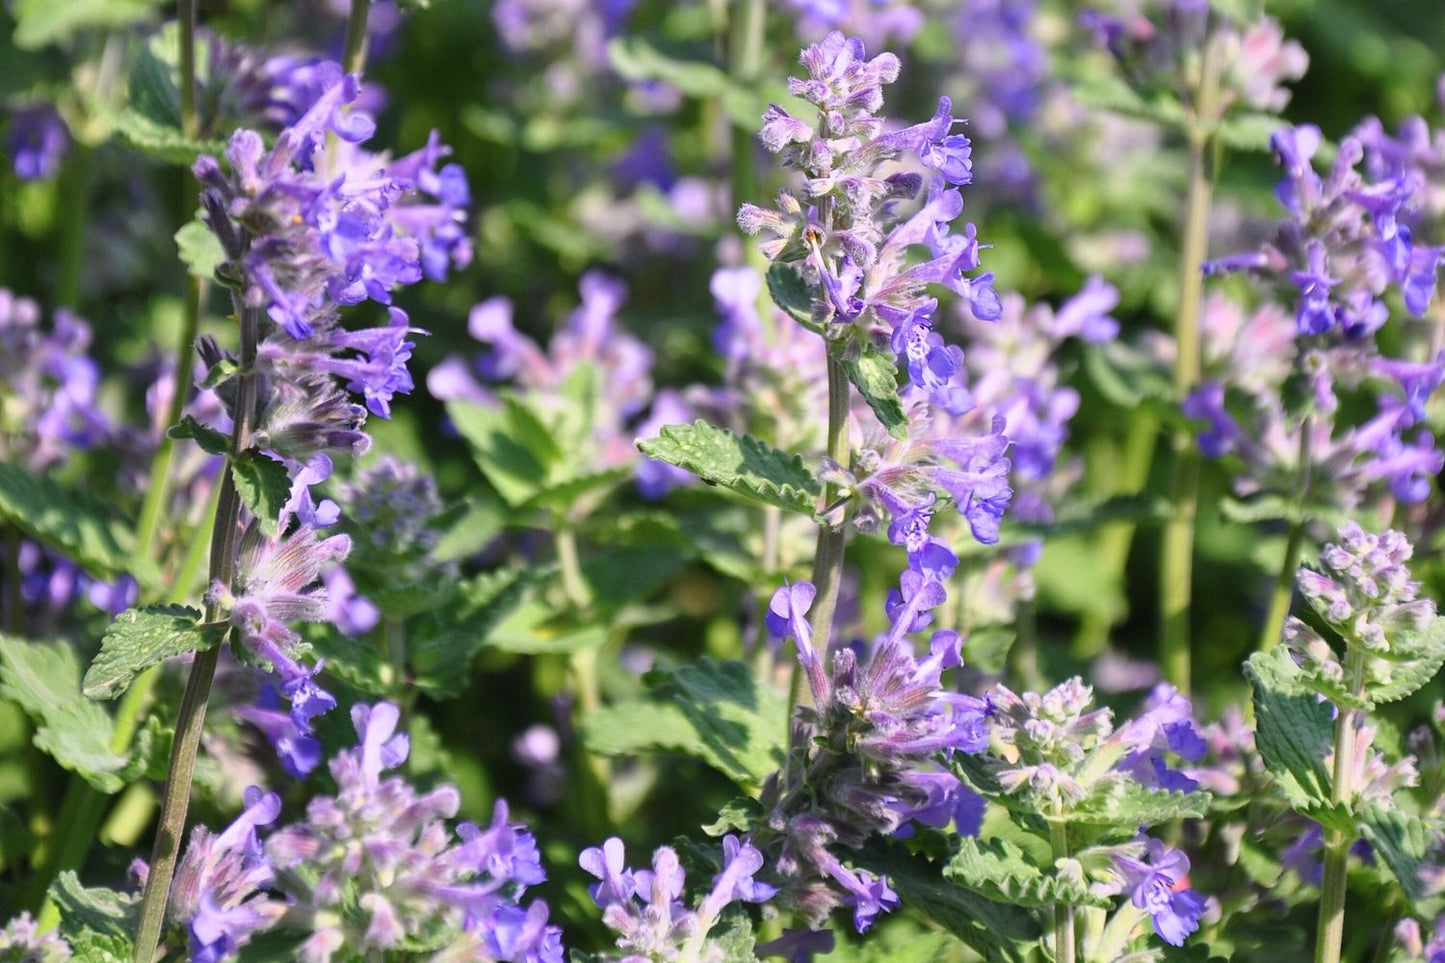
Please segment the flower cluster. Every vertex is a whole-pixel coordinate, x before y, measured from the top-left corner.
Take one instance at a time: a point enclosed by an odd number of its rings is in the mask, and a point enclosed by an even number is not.
[[[69,944],[54,931],[40,933],[35,919],[27,912],[16,917],[0,929],[0,961],[7,963],[65,963],[72,958],[72,950]]]
[[[915,658],[908,635],[930,624],[929,610],[945,601],[942,584],[909,569],[888,602],[893,629],[863,656],[849,646],[833,651],[830,673],[805,615],[816,593],[811,583],[801,582],[779,588],[771,600],[767,626],[774,635],[793,639],[812,698],[812,707],[801,710],[795,723],[794,758],[764,789],[765,822],[754,838],[765,852],[775,852],[782,899],[815,927],[840,903],[853,906],[856,929],[864,932],[879,914],[895,908],[899,900],[884,878],[845,866],[832,849],[859,849],[873,835],[907,834],[909,820],[941,828],[954,822],[961,833],[977,833],[983,802],[937,764],[938,757],[955,752],[977,752],[986,746],[985,702],[942,688],[941,672],[960,664],[960,637],[949,629],[933,632],[925,659]]]
[[[171,918],[189,932],[192,960],[213,963],[229,958],[258,932],[275,928],[298,932],[297,958],[311,963],[390,952],[404,945],[436,951],[430,959],[554,963],[563,959],[559,928],[547,925],[547,908],[541,901],[519,905],[525,890],[545,879],[535,841],[522,825],[508,822],[507,806],[499,800],[492,824],[484,828],[463,822],[453,831],[445,822],[456,814],[460,799],[454,787],[442,786],[422,795],[400,777],[383,775],[406,762],[409,739],[396,731],[400,711],[390,703],[354,706],[351,714],[361,745],[338,754],[329,764],[338,795],[311,799],[304,820],[274,830],[263,844],[257,830],[278,820],[280,797],[252,789],[245,811],[227,830],[215,836],[201,826],[194,831],[172,889]]]
[[[774,887],[753,878],[764,867],[763,855],[750,843],[728,834],[722,841],[721,870],[714,878],[712,888],[693,909],[684,902],[686,875],[673,848],[663,846],[655,851],[651,870],[633,870],[626,867],[623,841],[613,836],[599,846],[584,850],[578,860],[582,868],[599,881],[588,888],[590,894],[603,913],[603,922],[618,935],[616,947],[626,952],[625,962],[681,959],[707,961],[723,959],[719,945],[706,940],[726,907],[736,902],[765,903],[777,893]]]

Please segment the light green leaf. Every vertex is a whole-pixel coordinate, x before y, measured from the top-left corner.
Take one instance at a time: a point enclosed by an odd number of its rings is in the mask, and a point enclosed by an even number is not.
[[[651,751],[675,751],[698,757],[746,788],[756,788],[782,764],[787,740],[787,704],[771,689],[756,683],[747,664],[737,661],[719,663],[707,658],[671,673],[650,673],[647,680],[654,687],[647,697],[607,706],[583,718],[583,737],[590,750],[605,755],[633,755]]]
[[[225,434],[199,422],[191,415],[187,414],[182,417],[180,421],[169,429],[167,435],[173,439],[193,439],[203,451],[215,455],[225,454],[229,449],[230,440]]]
[[[1176,97],[1161,92],[1147,99],[1121,78],[1112,75],[1091,78],[1088,82],[1075,85],[1072,90],[1075,99],[1087,106],[1149,121],[1175,129],[1182,128],[1186,120],[1186,110]]]
[[[180,260],[185,264],[190,276],[206,280],[212,279],[217,268],[227,260],[226,254],[215,234],[200,220],[192,220],[180,228],[174,235]]]
[[[446,404],[447,413],[456,429],[471,446],[476,463],[498,494],[511,506],[520,506],[548,484],[548,465],[523,441],[526,437],[516,422],[516,408],[506,408],[453,401]],[[546,426],[539,424],[527,426],[535,429],[539,436],[548,434]],[[532,438],[532,447],[543,443]],[[555,451],[554,443],[548,446]]]
[[[100,791],[110,794],[118,791],[144,767],[140,751],[133,757],[118,754],[109,749],[114,730],[112,720],[102,707],[84,697],[80,688],[81,668],[73,650],[64,642],[32,643],[0,635],[0,694],[18,704],[37,723],[35,746],[54,757],[60,765],[75,772]]]
[[[111,576],[129,573],[144,585],[153,584],[159,577],[154,565],[135,554],[134,539],[130,528],[113,517],[105,505],[85,492],[46,478],[38,478],[11,464],[0,462],[0,518],[13,523],[29,536],[68,557],[94,575]]]
[[[638,440],[638,448],[647,456],[690,471],[708,484],[720,487],[744,499],[771,505],[808,516],[813,514],[821,486],[800,456],[779,451],[750,436],[739,436],[700,420],[691,425],[670,425],[663,427],[656,438]]]
[[[1094,894],[1083,880],[1072,880],[1042,871],[1030,863],[1019,848],[1004,840],[982,841],[973,837],[960,837],[958,851],[942,871],[946,878],[989,899],[1018,906],[1049,907],[1059,903],[1072,906],[1095,906],[1106,908],[1113,902],[1108,898]]]
[[[1430,620],[1421,630],[1413,630],[1405,625],[1394,626],[1388,634],[1391,648],[1388,658],[1369,659],[1367,691],[1370,699],[1377,704],[1394,702],[1414,694],[1436,677],[1445,661],[1445,617],[1438,616]]]
[[[204,630],[198,623],[202,613],[194,609],[177,605],[154,605],[125,611],[115,618],[104,634],[101,647],[84,678],[82,691],[90,699],[114,699],[123,693],[141,672],[174,656],[209,649],[219,643],[223,630]]]
[[[1216,130],[1216,136],[1225,146],[1242,151],[1270,152],[1272,135],[1288,125],[1279,116],[1272,114],[1251,112],[1231,113],[1225,118]]]
[[[894,360],[870,346],[864,346],[857,357],[846,357],[841,360],[850,382],[856,387],[875,415],[892,436],[901,439],[907,439],[907,418],[898,394],[897,368]]]
[[[74,872],[67,870],[60,873],[49,889],[48,897],[59,912],[59,934],[70,944],[76,960],[86,963],[129,963],[133,955],[131,936],[138,926],[141,902],[140,894],[126,894],[103,888],[85,888]]]
[[[279,534],[280,513],[290,495],[291,480],[284,464],[256,451],[241,452],[231,463],[231,470],[239,498],[255,517],[262,533],[269,538],[276,538]]]
[[[161,0],[17,0],[12,10],[15,21],[14,43],[22,49],[33,49],[66,40],[80,30],[118,28],[149,18]]]
[[[1070,812],[1070,821],[1100,826],[1117,827],[1128,831],[1181,819],[1202,819],[1208,811],[1211,797],[1207,792],[1188,793],[1155,789],[1131,781],[1115,783],[1092,793]]]
[[[222,156],[227,146],[224,140],[192,140],[178,127],[163,124],[133,109],[126,109],[115,116],[115,129],[122,139],[133,148],[160,162],[188,167],[202,154]]]
[[[1089,345],[1084,354],[1084,367],[1094,384],[1108,400],[1119,407],[1131,408],[1150,402],[1160,412],[1182,419],[1175,401],[1175,392],[1170,375],[1163,365],[1140,349],[1123,342]]]
[[[1333,707],[1304,685],[1291,656],[1282,646],[1271,651],[1257,653],[1245,663],[1245,674],[1253,688],[1256,719],[1256,744],[1261,756],[1293,808],[1331,828],[1354,833],[1354,819],[1346,806],[1331,802],[1331,775],[1324,760],[1333,750]]]

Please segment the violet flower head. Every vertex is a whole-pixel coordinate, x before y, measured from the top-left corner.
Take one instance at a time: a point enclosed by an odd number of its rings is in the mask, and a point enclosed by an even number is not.
[[[1151,918],[1156,933],[1170,945],[1181,946],[1188,935],[1196,930],[1205,908],[1205,900],[1197,892],[1181,885],[1186,881],[1190,866],[1188,858],[1182,851],[1169,849],[1162,841],[1144,836],[1145,851],[1139,859],[1122,855],[1114,856],[1114,866],[1134,906],[1146,912]]]
[[[1339,529],[1339,541],[1326,545],[1320,555],[1321,570],[1302,568],[1295,579],[1300,592],[1325,622],[1342,634],[1352,644],[1360,644],[1368,651],[1383,653],[1392,651],[1392,635],[1404,635],[1398,641],[1406,643],[1410,632],[1426,625],[1436,614],[1433,600],[1420,597],[1420,583],[1413,579],[1406,564],[1413,554],[1413,547],[1402,533],[1390,529],[1379,535],[1367,533],[1351,520]]]
[[[71,138],[67,126],[54,107],[47,103],[35,103],[12,109],[4,142],[6,152],[10,157],[16,176],[23,181],[49,180],[57,174],[62,158],[70,146]]]
[[[295,778],[304,778],[318,766],[323,756],[321,744],[314,736],[300,728],[292,717],[279,709],[279,694],[273,686],[265,686],[255,704],[237,706],[234,710],[236,716],[259,730],[273,747],[284,771]]]

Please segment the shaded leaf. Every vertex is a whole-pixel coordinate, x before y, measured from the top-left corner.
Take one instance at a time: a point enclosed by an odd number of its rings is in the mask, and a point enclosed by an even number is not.
[[[411,650],[411,664],[414,684],[434,698],[442,699],[457,696],[468,684],[470,663],[480,649],[491,642],[493,631],[503,618],[518,605],[535,576],[528,569],[512,568],[477,575],[458,585],[453,602],[437,613],[432,631],[419,635]]]
[[[769,293],[774,303],[791,317],[811,330],[818,331],[819,327],[812,314],[813,305],[812,294],[806,282],[798,271],[785,263],[772,263],[766,275]]]
[[[180,605],[155,605],[130,609],[118,615],[105,632],[100,649],[84,678],[82,691],[90,699],[113,699],[122,694],[141,672],[174,656],[208,649],[219,643],[223,630],[204,630],[198,623],[203,614],[197,610]]]
[[[447,413],[456,429],[470,445],[477,465],[498,494],[511,506],[520,506],[544,487],[548,480],[548,467],[517,437],[521,433],[515,423],[512,410],[456,401],[446,404]],[[546,432],[545,426],[534,426],[539,432]]]
[[[841,362],[849,380],[857,389],[884,427],[896,438],[907,439],[907,418],[898,394],[897,368],[893,359],[866,344],[857,358],[842,358]]]
[[[799,455],[787,454],[747,435],[741,436],[699,420],[693,425],[665,425],[656,438],[638,440],[638,448],[647,456],[690,471],[709,484],[717,486],[743,498],[811,516],[822,487]]]
[[[179,422],[168,429],[167,434],[173,439],[193,439],[203,451],[213,455],[224,455],[229,449],[230,440],[225,434],[199,422],[190,414],[183,416]]]
[[[1435,842],[1439,837],[1439,827],[1429,825],[1418,816],[1404,812],[1395,805],[1373,802],[1362,807],[1359,813],[1360,829],[1364,837],[1374,848],[1411,902],[1418,903],[1427,897],[1427,884],[1420,871],[1426,863]]]
[[[698,757],[745,787],[756,788],[782,764],[787,740],[787,703],[769,688],[756,683],[747,664],[737,661],[718,663],[705,657],[696,664],[668,673],[651,673],[647,679],[654,687],[646,697],[608,706],[583,718],[583,737],[590,750],[605,755],[631,755],[664,749]]]

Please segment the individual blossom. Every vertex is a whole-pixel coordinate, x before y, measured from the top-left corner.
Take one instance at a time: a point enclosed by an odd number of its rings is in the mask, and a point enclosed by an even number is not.
[[[1203,896],[1186,886],[1190,864],[1187,856],[1181,851],[1168,848],[1161,840],[1144,836],[1144,851],[1139,858],[1117,854],[1113,860],[1115,872],[1119,875],[1134,907],[1148,914],[1159,937],[1174,946],[1182,946],[1187,936],[1196,930],[1206,905]]]
[[[71,136],[64,121],[54,107],[47,103],[37,102],[12,109],[4,144],[17,177],[24,181],[49,180],[57,174],[61,161],[71,142]]]

